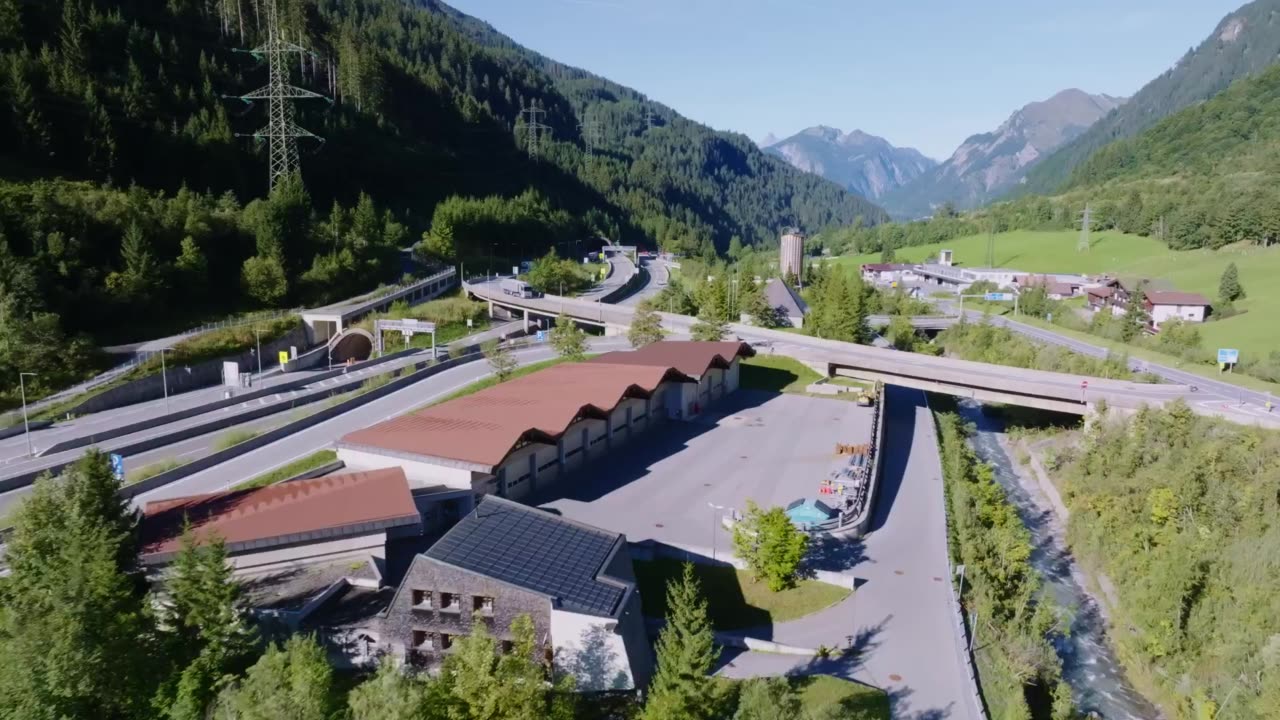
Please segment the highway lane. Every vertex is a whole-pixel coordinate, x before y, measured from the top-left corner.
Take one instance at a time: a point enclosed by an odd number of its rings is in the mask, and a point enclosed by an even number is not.
[[[77,417],[72,420],[59,422],[48,428],[32,431],[31,440],[37,452],[58,442],[145,419],[149,417],[189,409],[221,399],[228,388],[218,385],[170,395],[167,401],[163,398],[129,405]],[[320,370],[309,370],[285,374],[265,375],[249,388],[233,388],[238,395],[325,372],[328,368]],[[27,449],[25,437],[20,435],[0,441],[0,464],[25,456]]]
[[[286,403],[302,395],[322,391],[337,384],[374,376],[382,373],[394,371],[402,367],[425,359],[425,353],[415,353],[381,364],[353,370],[346,374],[325,380],[300,388],[260,398],[105,441],[96,445],[104,449],[120,447],[164,435],[185,428],[193,427],[217,419],[260,407]],[[10,458],[0,466],[0,478],[46,469],[73,460],[86,452],[83,447],[33,458],[25,457],[25,445],[20,456]],[[140,420],[147,416],[141,414],[115,421],[111,425]],[[82,429],[66,437],[76,437],[88,432]],[[204,401],[220,398],[220,394]],[[159,411],[158,407],[151,405],[153,410]]]
[[[617,305],[633,307],[661,292],[667,285],[669,281],[669,268],[661,258],[645,258],[641,260],[641,265],[648,271],[649,277],[647,283],[634,293],[619,301]]]
[[[604,296],[615,291],[624,285],[637,270],[635,265],[629,257],[620,253],[615,253],[606,258],[612,269],[609,275],[605,280],[580,294],[579,298],[589,301],[597,302]]]

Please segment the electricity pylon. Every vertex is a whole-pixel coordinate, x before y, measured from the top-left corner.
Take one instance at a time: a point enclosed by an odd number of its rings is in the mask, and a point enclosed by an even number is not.
[[[601,143],[601,136],[599,123],[593,120],[581,123],[578,127],[582,135],[586,152],[589,157],[593,157],[595,150]]]
[[[292,85],[290,79],[291,55],[296,54],[308,54],[308,50],[299,45],[284,40],[279,22],[276,0],[265,0],[268,36],[266,43],[250,51],[255,57],[267,59],[269,73],[267,86],[238,97],[248,103],[257,100],[266,100],[268,104],[268,126],[250,135],[260,141],[265,139],[269,145],[269,185],[272,190],[284,179],[300,172],[297,138],[310,138],[323,143],[322,138],[299,126],[294,121],[295,113],[292,99],[330,99],[320,94]]]
[[[538,119],[540,115],[545,115],[546,111],[538,106],[535,100],[528,108],[522,108],[521,114],[528,114],[529,118],[526,122],[525,128],[528,154],[531,159],[537,159],[539,154],[541,137],[544,131],[550,131],[550,126],[541,123]]]

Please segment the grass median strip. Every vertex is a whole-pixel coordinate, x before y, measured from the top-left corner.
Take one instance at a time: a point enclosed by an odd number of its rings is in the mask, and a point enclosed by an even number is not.
[[[257,488],[277,483],[303,473],[324,466],[337,460],[336,450],[328,449],[318,451],[234,486],[233,489],[238,490]]]
[[[212,442],[212,449],[215,451],[225,450],[229,448],[252,439],[261,434],[261,430],[235,429],[221,435]]]
[[[695,564],[694,570],[709,604],[709,616],[716,630],[728,630],[769,625],[802,617],[824,609],[848,597],[852,592],[848,589],[812,580],[800,580],[794,588],[773,593],[765,583],[756,583],[749,573],[732,567]],[[637,561],[633,563],[642,598],[645,615],[657,618],[666,617],[666,588],[669,581],[680,578],[683,562],[665,557],[651,561]]]
[[[126,473],[124,485],[131,485],[151,478],[162,473],[178,468],[187,463],[174,458],[169,458],[144,466],[132,472]]]

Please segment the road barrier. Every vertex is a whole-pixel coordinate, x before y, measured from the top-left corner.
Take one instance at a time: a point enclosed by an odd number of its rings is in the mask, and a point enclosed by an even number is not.
[[[267,432],[233,446],[121,489],[122,497],[131,498],[200,472],[323,422],[449,369],[481,359],[483,355],[477,353],[427,366],[373,390]],[[414,366],[430,363],[429,360]]]
[[[38,455],[45,456],[109,440],[200,415],[295,389],[343,375],[352,368],[340,368],[319,374],[282,383],[168,414],[88,434],[56,443],[42,450]],[[358,369],[373,367],[419,351],[411,348],[351,367]]]
[[[23,434],[28,427],[22,423],[19,423],[8,427],[0,429],[0,440],[6,439]],[[52,425],[54,421],[48,420],[39,420],[35,421],[30,421],[28,424],[31,430],[43,429]]]

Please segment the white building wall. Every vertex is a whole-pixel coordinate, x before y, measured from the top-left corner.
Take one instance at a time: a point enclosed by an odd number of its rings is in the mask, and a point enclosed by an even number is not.
[[[735,357],[732,362],[730,368],[726,371],[724,380],[727,394],[734,392],[739,388],[740,366],[740,357]]]
[[[1154,305],[1150,314],[1153,326],[1158,328],[1161,324],[1171,318],[1179,318],[1187,322],[1203,322],[1205,315],[1205,307],[1196,305],[1166,305]]]
[[[612,619],[553,609],[551,613],[551,640],[554,651],[554,663],[557,670],[574,675],[577,691],[631,690],[635,685],[623,638],[616,631],[616,622]]]
[[[312,542],[286,547],[253,552],[237,553],[228,558],[228,562],[234,569],[259,571],[331,561],[345,557],[366,557],[371,555],[380,558],[385,558],[386,534],[384,530],[374,533],[322,542]]]
[[[454,489],[471,489],[474,472],[468,469],[435,464],[428,461],[420,461],[368,451],[340,447],[337,451],[338,458],[344,462],[347,471],[366,471],[398,466],[402,467],[411,488],[443,485]]]

